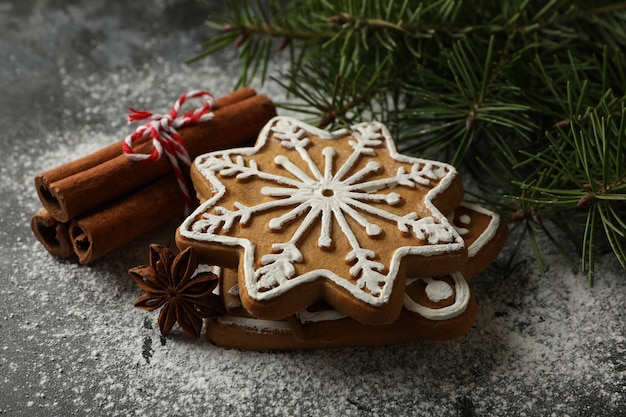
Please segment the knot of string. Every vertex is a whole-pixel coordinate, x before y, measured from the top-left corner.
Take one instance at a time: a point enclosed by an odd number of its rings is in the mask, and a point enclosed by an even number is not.
[[[163,154],[167,156],[172,167],[183,196],[187,214],[192,210],[193,201],[186,173],[181,168],[182,163],[187,170],[190,166],[191,162],[182,137],[177,130],[183,127],[210,120],[215,116],[212,110],[214,103],[214,96],[207,92],[198,90],[186,93],[180,96],[168,114],[153,113],[148,111],[141,111],[131,108],[128,117],[129,123],[146,121],[143,125],[139,126],[134,132],[125,138],[122,144],[123,153],[132,161],[143,162],[152,162],[160,159]],[[153,150],[150,154],[137,153],[133,148],[133,144],[137,141],[148,137],[152,138]],[[185,101],[196,98],[204,100],[202,106],[181,115],[179,113]]]

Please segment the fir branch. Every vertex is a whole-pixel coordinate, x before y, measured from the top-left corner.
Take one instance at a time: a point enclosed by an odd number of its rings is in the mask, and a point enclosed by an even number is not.
[[[609,98],[594,109],[583,109],[583,118],[572,117],[571,127],[565,128],[557,127],[554,132],[548,132],[546,136],[550,141],[550,145],[538,155],[528,154],[524,164],[537,163],[548,168],[544,171],[541,181],[520,185],[524,191],[518,200],[527,207],[540,207],[543,215],[561,228],[584,227],[583,240],[578,242],[583,269],[588,271],[590,283],[594,278],[594,263],[597,252],[597,239],[600,234],[609,245],[620,265],[626,269],[626,224],[625,220],[626,180],[622,170],[625,165],[623,127],[626,122],[626,111],[622,100],[619,116],[614,116],[606,104],[613,101]]]
[[[389,124],[403,151],[443,159],[468,172],[481,187],[482,196],[512,221],[513,229],[529,239],[540,271],[545,269],[539,244],[543,236],[565,256],[570,244],[581,254],[580,263],[593,283],[594,261],[606,246],[625,269],[626,151],[626,1],[539,0],[485,1],[434,0],[414,1],[307,0],[302,2],[279,0],[236,0],[223,3],[226,13],[215,13],[208,17],[212,26],[223,31],[205,44],[197,59],[232,45],[237,46],[243,66],[238,84],[247,83],[255,76],[275,78],[288,94],[289,102],[280,105],[301,112],[328,129],[370,118]],[[277,52],[288,54],[290,67],[284,74],[268,74],[268,61]]]

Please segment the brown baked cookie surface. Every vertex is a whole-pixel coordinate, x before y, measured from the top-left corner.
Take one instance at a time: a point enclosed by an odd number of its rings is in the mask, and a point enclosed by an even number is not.
[[[415,278],[451,274],[467,264],[467,250],[463,239],[445,215],[458,208],[463,196],[463,186],[455,169],[448,164],[400,155],[387,129],[379,123],[365,123],[330,133],[289,118],[278,117],[271,120],[260,134],[255,146],[205,154],[195,161],[191,176],[202,205],[184,221],[177,233],[177,243],[181,249],[191,246],[198,252],[203,262],[237,270],[238,292],[243,309],[256,319],[277,321],[285,319],[321,300],[342,314],[366,325],[377,325],[396,322],[402,309],[407,271]]]
[[[405,288],[402,311],[396,321],[390,324],[376,325],[360,323],[323,302],[317,302],[298,312],[286,321],[259,320],[244,310],[239,297],[237,271],[224,269],[221,274],[220,292],[228,314],[206,320],[207,334],[210,340],[219,345],[245,349],[308,349],[387,345],[405,342],[418,338],[433,340],[446,340],[462,336],[472,327],[477,314],[477,303],[467,280],[460,271],[442,276],[422,278],[408,277]],[[467,238],[465,242],[470,255],[465,270],[478,273],[488,266],[496,257],[503,245],[506,234],[506,227],[497,214],[476,205],[464,202],[448,216],[461,235]]]
[[[502,221],[498,214],[479,205],[463,201],[448,217],[450,222],[465,241],[468,253],[467,263],[459,271],[465,279],[469,280],[480,273],[492,263],[500,252],[506,241],[508,233],[506,222]]]

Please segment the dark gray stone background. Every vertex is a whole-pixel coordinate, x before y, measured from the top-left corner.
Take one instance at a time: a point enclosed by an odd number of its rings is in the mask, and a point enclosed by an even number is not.
[[[512,274],[504,275],[500,266],[514,246],[510,242],[499,261],[472,282],[481,309],[474,327],[464,338],[444,343],[417,341],[402,346],[288,353],[248,352],[218,348],[203,339],[194,340],[178,330],[165,339],[159,335],[155,315],[131,307],[140,292],[125,272],[131,267],[146,263],[150,241],[173,245],[174,222],[85,267],[51,258],[31,234],[28,220],[40,207],[32,183],[34,175],[121,139],[133,130],[124,122],[128,106],[166,112],[181,92],[202,87],[222,96],[233,87],[239,64],[234,54],[224,54],[187,67],[180,63],[198,52],[198,43],[212,34],[203,23],[205,12],[192,0],[106,1],[18,0],[0,2],[0,175],[0,414],[13,416],[90,415],[235,415],[327,416],[331,415],[518,416],[626,416],[625,275],[611,256],[599,257],[597,283],[589,289],[585,275],[572,272],[547,244],[543,246],[549,273],[539,276],[529,248],[525,247]],[[275,84],[252,86],[278,101],[285,96]]]

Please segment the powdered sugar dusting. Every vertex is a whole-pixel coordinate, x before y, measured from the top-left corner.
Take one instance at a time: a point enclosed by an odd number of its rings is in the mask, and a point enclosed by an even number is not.
[[[31,7],[27,14],[16,6],[0,8],[0,21],[6,29],[20,27],[20,38],[0,28],[0,50],[14,56],[0,71],[3,90],[16,99],[1,115],[6,139],[0,142],[0,242],[3,252],[0,262],[0,415],[275,415],[279,416],[442,415],[504,415],[613,416],[626,414],[626,339],[624,299],[626,280],[610,256],[599,258],[596,270],[603,272],[590,289],[583,274],[573,274],[547,244],[542,247],[550,268],[546,277],[538,277],[529,254],[506,279],[496,265],[471,282],[479,301],[479,316],[468,336],[446,343],[421,342],[383,348],[303,352],[247,352],[223,349],[192,338],[176,327],[171,335],[163,339],[156,324],[157,314],[135,309],[131,304],[141,293],[125,271],[148,260],[148,243],[157,242],[173,247],[175,221],[87,266],[51,259],[27,227],[31,215],[40,207],[32,183],[33,175],[123,138],[130,130],[123,120],[128,106],[167,110],[175,97],[191,88],[207,88],[220,97],[233,85],[232,74],[237,73],[236,60],[212,61],[192,67],[179,67],[180,56],[191,56],[201,26],[163,31],[162,26],[133,22],[145,8],[153,15],[191,6],[185,1],[156,1],[140,6],[124,2],[107,2],[108,10],[86,0],[69,6],[54,6],[44,2],[20,2],[21,7]],[[274,83],[257,90],[277,100],[284,98]],[[24,86],[20,97],[13,86],[15,74],[36,84]],[[16,125],[16,115],[29,108],[34,117]],[[77,17],[85,20],[81,27],[93,36],[81,35],[74,27]],[[59,35],[56,46],[46,33],[52,24]],[[29,46],[51,44],[55,51]],[[501,259],[512,249],[510,243]]]

